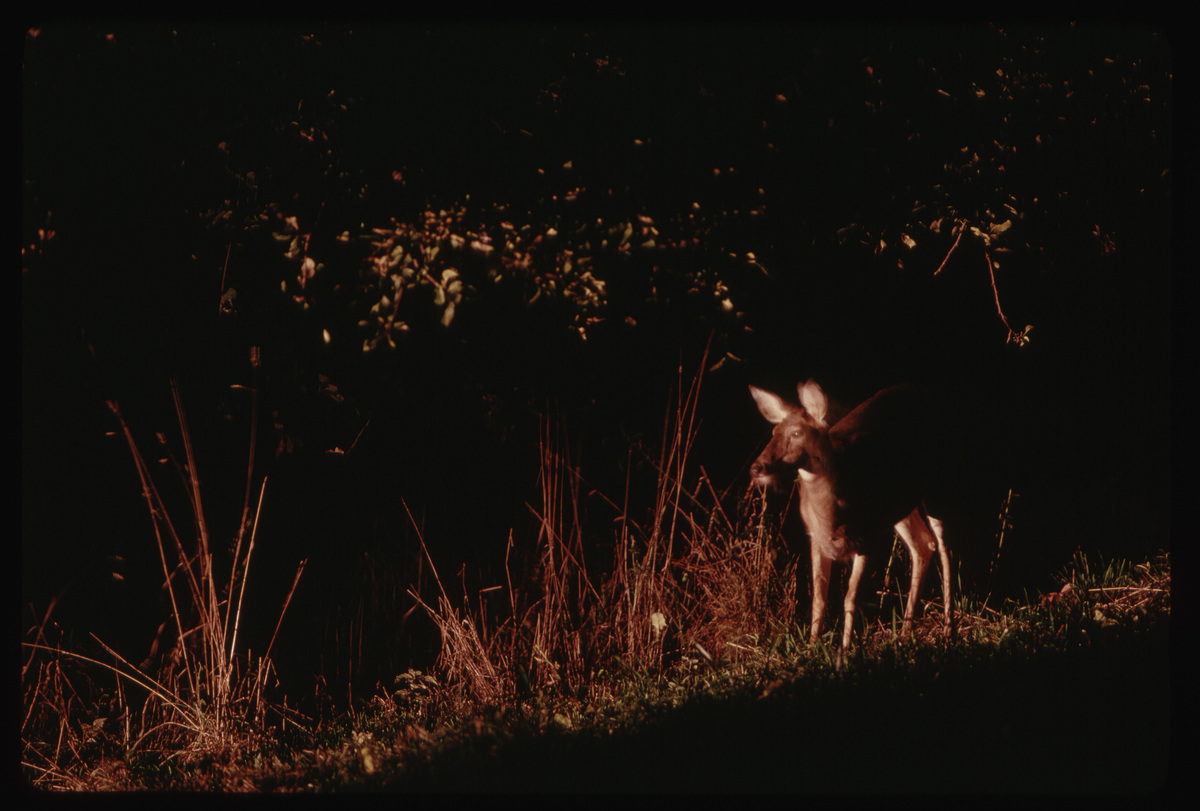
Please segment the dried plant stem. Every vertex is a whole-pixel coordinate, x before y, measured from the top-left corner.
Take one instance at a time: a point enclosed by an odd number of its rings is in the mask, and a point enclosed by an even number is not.
[[[238,660],[238,645],[250,563],[255,549],[267,483],[265,477],[259,488],[253,521],[248,521],[253,469],[255,434],[253,424],[247,471],[247,491],[243,501],[242,519],[237,532],[231,569],[225,579],[214,568],[211,538],[203,507],[197,462],[179,384],[172,378],[171,391],[184,448],[184,465],[175,464],[184,484],[195,527],[194,549],[186,549],[142,454],[115,401],[109,401],[131,453],[152,520],[166,590],[170,602],[184,687],[173,690],[141,673],[102,642],[97,640],[123,667],[110,669],[144,688],[180,720],[166,723],[180,724],[201,735],[222,738],[230,732],[235,702],[252,697],[255,714],[261,717],[263,680],[270,667],[269,655],[305,565],[302,561],[279,617],[265,657],[260,658],[256,674],[235,682]],[[194,611],[198,618],[194,628],[184,626],[187,609]],[[181,593],[175,583],[176,575],[182,572],[187,591]],[[251,534],[243,554],[242,537],[247,528]],[[252,410],[252,423],[257,421],[257,397]],[[252,363],[257,371],[257,353],[252,351]],[[229,594],[223,601],[220,593]]]
[[[235,608],[230,602],[233,616],[233,630],[229,637],[229,644],[227,656],[227,661],[232,661],[236,647],[236,642],[240,623],[241,611],[244,601],[245,588],[248,577],[251,556],[253,552],[262,505],[268,478],[264,476],[261,487],[248,549],[241,569],[240,586]],[[235,552],[234,560],[236,565],[237,557]],[[228,677],[228,670],[226,670],[226,680]],[[281,613],[280,622],[283,618]]]

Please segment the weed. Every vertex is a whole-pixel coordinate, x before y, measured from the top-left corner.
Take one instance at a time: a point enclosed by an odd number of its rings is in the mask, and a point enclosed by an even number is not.
[[[152,521],[165,590],[170,603],[174,637],[154,676],[133,664],[98,638],[92,638],[103,654],[87,654],[47,635],[53,604],[23,646],[28,657],[21,667],[26,706],[22,728],[25,749],[23,765],[27,779],[36,787],[99,788],[128,779],[126,766],[119,777],[110,772],[113,763],[134,759],[140,751],[175,749],[181,762],[210,758],[264,730],[268,712],[279,712],[265,701],[264,691],[272,674],[270,656],[273,638],[264,655],[253,658],[238,647],[247,577],[257,538],[258,520],[267,483],[263,477],[251,517],[255,441],[253,416],[241,523],[233,541],[232,567],[228,573],[218,571],[202,502],[199,474],[180,389],[172,379],[171,388],[184,449],[184,462],[177,461],[160,433],[159,439],[186,491],[191,514],[181,521],[168,509],[148,464],[114,400],[108,403],[130,450]],[[112,688],[97,688],[96,670],[117,676]],[[177,529],[187,522],[195,531],[188,539]],[[154,770],[139,766],[139,774],[152,779]],[[259,358],[254,350],[250,359],[257,372]],[[278,619],[286,612],[295,584]]]

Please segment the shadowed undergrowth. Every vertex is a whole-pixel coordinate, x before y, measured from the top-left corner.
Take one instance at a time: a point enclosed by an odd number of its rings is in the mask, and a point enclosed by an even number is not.
[[[29,632],[23,664],[22,770],[29,785],[49,789],[182,789],[232,791],[443,790],[594,791],[960,791],[1152,789],[1165,780],[1170,703],[1166,666],[1170,603],[1170,556],[1134,565],[1076,556],[1052,594],[997,603],[970,593],[956,598],[957,638],[944,641],[936,607],[921,613],[911,640],[897,637],[906,559],[894,558],[878,600],[865,600],[861,631],[843,668],[833,666],[835,627],[817,645],[807,645],[797,614],[797,569],[779,539],[778,523],[753,492],[734,497],[716,492],[703,469],[689,464],[702,376],[698,375],[681,393],[664,427],[651,514],[637,517],[615,499],[611,561],[590,565],[580,506],[586,484],[569,459],[561,432],[549,419],[542,424],[539,502],[528,505],[537,521],[537,567],[507,570],[507,611],[486,613],[485,603],[455,602],[425,551],[437,592],[409,594],[442,632],[441,652],[431,672],[409,670],[334,721],[314,722],[269,695],[270,651],[255,659],[235,645],[242,584],[252,555],[254,521],[242,519],[249,538],[229,575],[215,571],[200,519],[194,549],[184,548],[126,428],[155,522],[165,578],[177,615],[174,644],[153,673],[119,657],[101,663],[54,634],[48,612]],[[196,484],[190,448],[183,482]],[[197,487],[191,488],[194,515],[202,516]],[[1142,740],[1133,752],[1115,741]]]

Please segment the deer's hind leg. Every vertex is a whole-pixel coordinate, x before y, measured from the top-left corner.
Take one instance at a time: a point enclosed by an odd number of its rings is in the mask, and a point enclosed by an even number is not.
[[[911,635],[914,616],[921,586],[933,553],[941,545],[940,541],[922,516],[923,508],[919,506],[895,526],[895,530],[909,551],[912,563],[911,579],[903,618],[902,635],[906,637]]]
[[[930,515],[926,515],[930,529],[935,537],[941,568],[943,607],[943,632],[947,640],[953,636],[953,621],[950,559],[949,552],[944,540],[944,526],[942,521]]]

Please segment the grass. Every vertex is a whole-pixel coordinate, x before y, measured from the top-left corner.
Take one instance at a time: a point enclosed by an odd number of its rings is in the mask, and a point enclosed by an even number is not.
[[[1007,601],[998,609],[974,613],[978,603],[965,600],[960,626],[970,630],[951,643],[897,641],[884,627],[867,631],[840,672],[834,666],[831,644],[806,645],[784,629],[771,639],[745,640],[731,657],[712,664],[699,653],[682,655],[660,672],[617,658],[595,673],[582,696],[549,687],[487,703],[431,674],[409,670],[355,713],[312,731],[297,727],[244,738],[226,748],[124,751],[116,740],[105,750],[103,728],[71,727],[82,768],[65,787],[80,789],[311,792],[374,791],[604,791],[608,790],[725,791],[934,790],[935,769],[910,774],[899,767],[916,731],[929,747],[937,746],[939,721],[955,741],[940,754],[956,765],[943,788],[958,790],[1088,790],[1155,788],[1166,762],[1165,636],[1169,625],[1169,556],[1137,566],[1119,565],[1133,579],[1099,580],[1067,590],[1068,598]],[[839,770],[838,743],[861,759],[859,735],[893,741],[885,768],[850,779]],[[1022,751],[1031,761],[1006,777],[1001,764]],[[978,722],[997,702],[1012,701],[1008,714]],[[933,610],[921,630],[936,640],[940,621]],[[1125,702],[1140,694],[1147,706],[1131,714]],[[836,741],[829,749],[810,751],[811,739]],[[1128,758],[1130,740],[1140,741],[1132,761]],[[976,746],[980,761],[961,761]],[[1130,659],[1148,665],[1130,673]],[[711,752],[724,752],[727,759],[713,762]],[[1094,574],[1090,559],[1076,558]],[[1043,764],[1059,764],[1048,775]]]
[[[271,646],[257,658],[237,646],[246,584],[256,542],[259,512],[268,482],[262,478],[253,511],[255,437],[252,427],[241,518],[232,546],[232,562],[227,572],[216,565],[202,500],[199,475],[180,390],[173,380],[171,385],[184,451],[182,463],[172,453],[163,434],[158,437],[165,456],[159,461],[177,474],[186,495],[187,515],[174,515],[115,400],[108,403],[131,453],[151,518],[173,625],[155,644],[150,660],[136,666],[94,635],[91,642],[102,651],[103,659],[75,644],[52,623],[53,604],[25,636],[22,670],[24,709],[22,724],[23,770],[31,785],[73,789],[101,787],[129,780],[135,764],[169,751],[164,764],[150,771],[170,774],[180,764],[220,757],[257,735],[280,709],[265,700],[264,692],[272,675]],[[101,678],[112,676],[110,689],[102,686]],[[303,570],[302,562],[296,574],[297,583]],[[251,365],[259,368],[255,351]],[[179,529],[190,525],[191,535]]]
[[[594,677],[582,697],[551,689],[481,703],[461,687],[412,670],[351,715],[310,732],[295,727],[207,753],[158,751],[100,756],[76,789],[313,792],[375,791],[930,791],[1092,791],[1153,789],[1164,778],[1169,701],[1165,693],[1164,643],[1169,626],[1169,557],[1164,555],[1139,567],[1124,567],[1134,578],[1114,601],[1111,582],[1102,579],[1068,607],[1054,600],[1008,601],[997,611],[963,616],[972,632],[949,644],[897,640],[885,628],[867,632],[839,672],[829,645],[806,646],[783,633],[770,644],[743,645],[737,658],[713,665],[698,654],[682,656],[659,673],[617,660]],[[872,765],[870,773],[846,774],[842,751]],[[940,623],[934,610],[924,629],[934,639]],[[925,771],[907,771],[918,753],[929,762]],[[884,752],[862,751],[863,741],[875,741]],[[954,769],[940,773],[933,758],[941,758]]]
[[[270,651],[255,660],[236,645],[242,589],[256,539],[249,513],[253,460],[248,464],[244,552],[240,533],[232,572],[213,568],[182,405],[176,400],[187,460],[180,468],[192,507],[196,536],[188,546],[177,534],[128,428],[121,422],[143,482],[176,615],[197,617],[192,625],[176,624],[173,652],[151,676],[106,648],[110,662],[84,654],[49,621],[53,606],[29,631],[23,664],[22,768],[27,784],[37,789],[317,792],[366,791],[745,791],[1146,790],[1164,780],[1169,708],[1165,659],[1171,605],[1169,554],[1136,564],[1077,555],[1052,593],[999,603],[967,594],[956,598],[957,637],[944,642],[937,609],[919,617],[911,640],[896,637],[897,618],[871,609],[846,663],[835,667],[834,629],[812,646],[797,618],[797,572],[761,502],[746,494],[734,508],[689,461],[701,375],[680,391],[653,466],[657,474],[652,511],[640,521],[615,501],[613,558],[602,572],[587,566],[579,505],[584,485],[554,424],[543,424],[539,503],[529,506],[537,520],[540,567],[524,579],[508,572],[507,612],[488,614],[489,602],[452,599],[434,568],[436,594],[409,593],[442,633],[441,654],[431,671],[410,670],[330,722],[313,723],[269,694]]]

